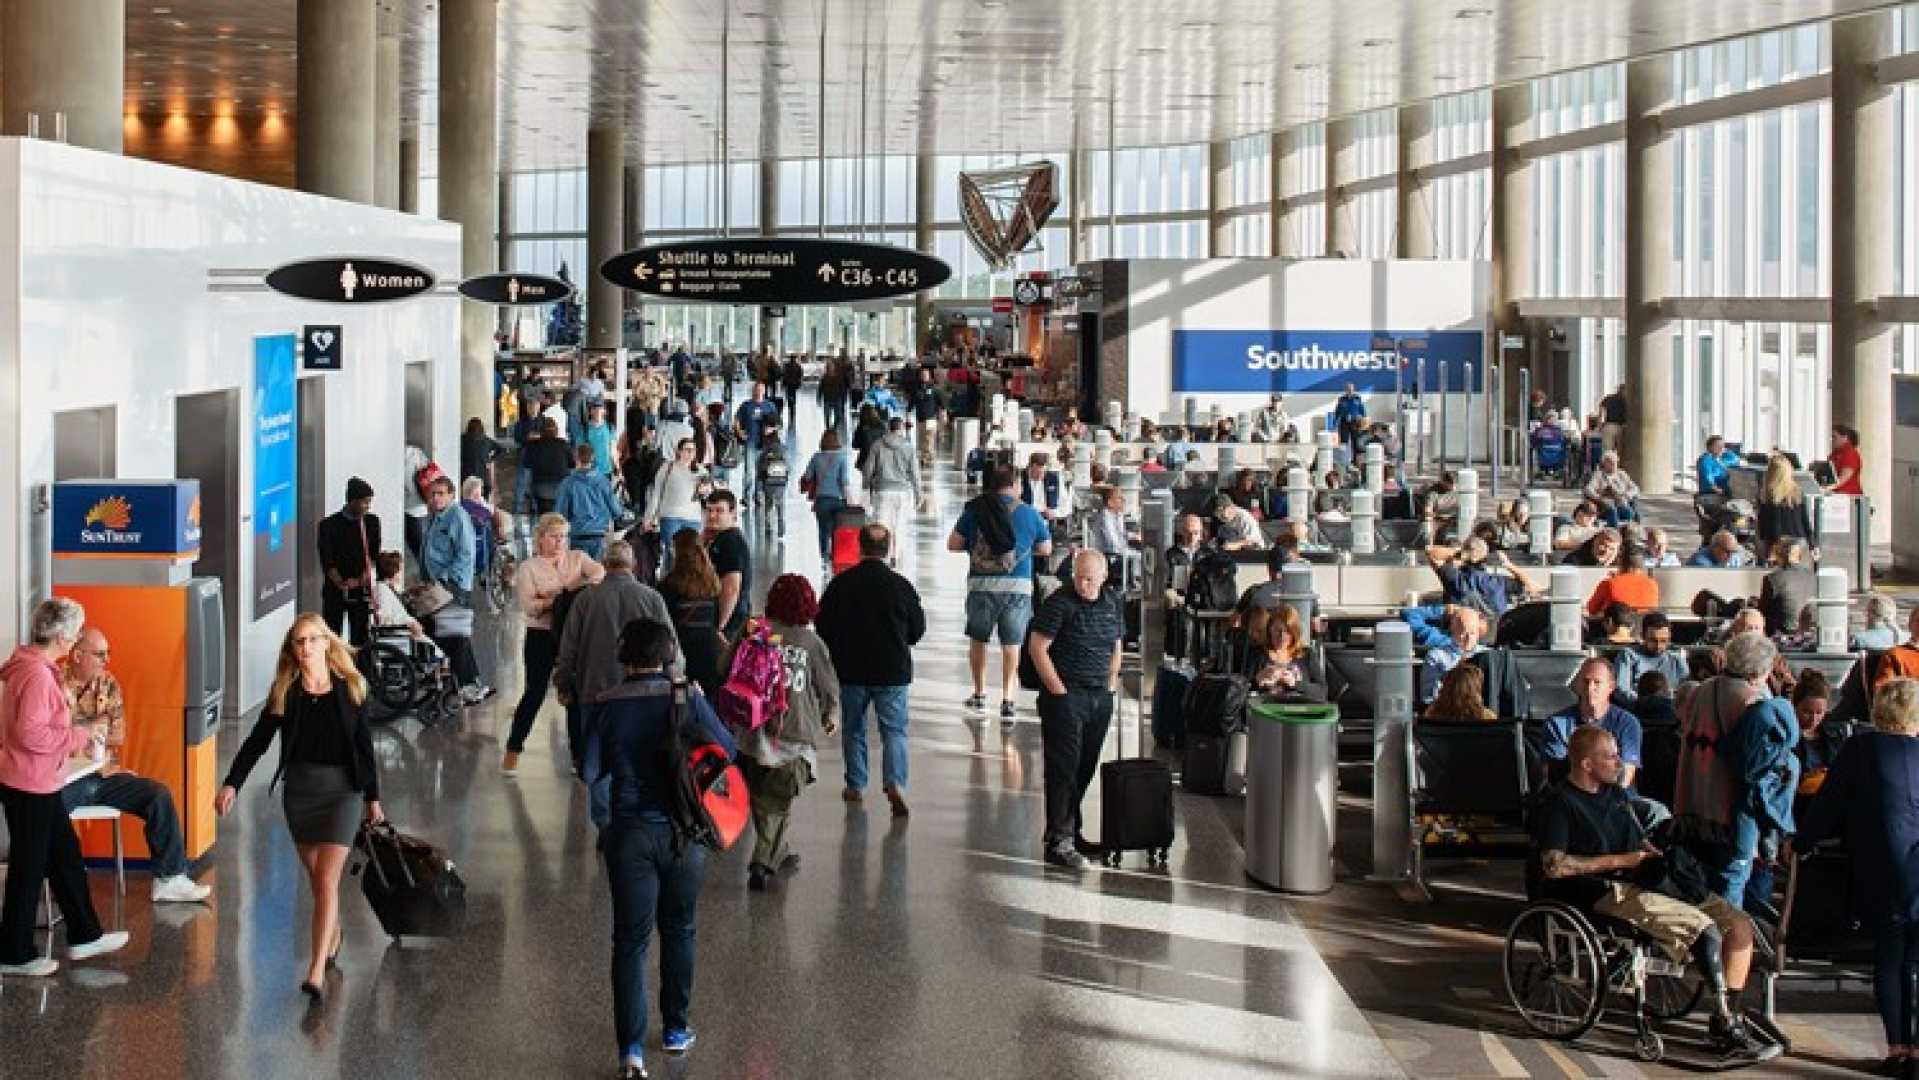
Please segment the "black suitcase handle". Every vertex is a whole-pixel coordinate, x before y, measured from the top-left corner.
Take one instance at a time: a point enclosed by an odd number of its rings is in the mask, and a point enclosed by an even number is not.
[[[393,853],[400,872],[405,878],[405,887],[409,889],[417,887],[417,883],[407,863],[398,831],[390,822],[363,823],[355,844],[365,855],[382,888],[391,891],[392,883],[374,845],[376,841],[384,841]]]

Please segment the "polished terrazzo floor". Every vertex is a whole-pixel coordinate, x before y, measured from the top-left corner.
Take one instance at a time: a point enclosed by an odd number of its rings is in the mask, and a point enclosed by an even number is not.
[[[1439,872],[1493,885],[1416,906],[1363,879],[1365,805],[1350,800],[1342,810],[1341,885],[1326,898],[1287,900],[1248,884],[1240,867],[1241,802],[1180,795],[1180,836],[1168,868],[1062,874],[1037,861],[1041,811],[1038,725],[1028,702],[1011,736],[967,716],[960,557],[943,552],[942,540],[965,495],[942,465],[937,514],[920,519],[903,567],[924,594],[930,624],[913,693],[911,819],[894,821],[879,798],[851,810],[838,800],[840,749],[824,748],[820,781],[801,798],[789,837],[804,865],[777,893],[747,892],[745,845],[713,861],[701,901],[694,1021],[701,1041],[683,1060],[648,1054],[654,1075],[763,1078],[1022,1077],[1099,1080],[1123,1077],[1657,1075],[1597,1036],[1566,1049],[1525,1038],[1498,990],[1497,937],[1517,905],[1498,895],[1498,871],[1469,866]],[[217,888],[211,905],[154,909],[137,874],[123,914],[134,943],[126,953],[41,980],[0,980],[0,1077],[585,1077],[609,1075],[615,1059],[608,990],[609,901],[581,790],[567,774],[558,707],[548,705],[516,781],[496,770],[517,680],[517,626],[483,619],[478,644],[504,693],[450,728],[394,724],[378,734],[387,811],[398,824],[449,849],[470,885],[471,927],[458,941],[391,947],[350,882],[342,970],[324,1007],[309,1010],[296,990],[304,961],[305,889],[276,804],[256,782],[226,823],[204,879]],[[1845,1032],[1828,1056],[1779,1063],[1772,1076],[1839,1067],[1871,1049],[1870,1003],[1853,994],[1808,1005],[1826,1012],[1809,1030]],[[780,568],[817,574],[811,519],[795,499],[788,542],[759,544],[760,591]],[[93,875],[98,902],[111,905],[110,877]],[[230,722],[220,734],[228,755],[244,731]],[[1127,747],[1136,735],[1132,700],[1122,712]]]

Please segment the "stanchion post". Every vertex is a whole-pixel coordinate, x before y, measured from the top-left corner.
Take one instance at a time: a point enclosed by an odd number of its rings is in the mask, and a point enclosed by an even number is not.
[[[1393,882],[1406,881],[1411,875],[1411,819],[1410,730],[1413,712],[1414,657],[1410,626],[1397,620],[1379,623],[1375,631],[1374,679],[1377,702],[1373,727],[1374,753],[1373,879]]]

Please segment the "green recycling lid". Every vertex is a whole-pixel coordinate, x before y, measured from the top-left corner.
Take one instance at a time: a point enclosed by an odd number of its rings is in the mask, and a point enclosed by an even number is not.
[[[1271,722],[1304,725],[1316,725],[1337,724],[1340,718],[1339,708],[1331,705],[1307,704],[1257,703],[1248,707],[1251,715]]]

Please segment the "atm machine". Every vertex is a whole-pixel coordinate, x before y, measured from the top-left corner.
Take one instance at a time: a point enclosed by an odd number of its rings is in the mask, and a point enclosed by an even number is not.
[[[219,782],[215,739],[225,681],[222,582],[190,575],[200,544],[199,483],[189,480],[75,480],[55,484],[52,501],[53,593],[81,603],[89,623],[106,633],[112,650],[108,668],[120,682],[125,702],[127,740],[120,757],[123,767],[169,787],[181,818],[188,861],[197,861],[209,851],[216,835],[212,803]],[[106,858],[112,853],[110,823],[76,823],[88,858]],[[126,858],[138,862],[148,857],[142,830],[122,824]]]

